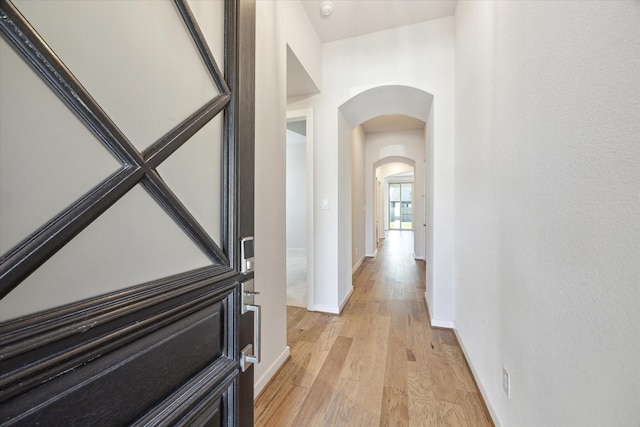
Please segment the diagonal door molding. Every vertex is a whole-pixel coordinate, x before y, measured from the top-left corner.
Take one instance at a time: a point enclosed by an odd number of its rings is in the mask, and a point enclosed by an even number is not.
[[[5,296],[137,184],[141,183],[153,198],[209,258],[213,265],[230,266],[229,257],[221,247],[214,241],[157,173],[155,169],[211,120],[231,105],[230,90],[216,63],[186,0],[174,0],[177,10],[186,25],[206,68],[220,93],[186,119],[176,126],[142,153],[138,151],[61,60],[36,31],[10,0],[0,0],[0,31],[4,37],[65,104],[122,164],[122,168],[110,176],[46,224],[41,227],[0,258],[0,299]],[[223,244],[227,243],[228,224],[222,224]],[[224,142],[232,135],[225,129]],[[228,148],[224,148],[225,155],[233,154]],[[227,172],[221,164],[221,173]],[[226,199],[221,205],[228,204]]]

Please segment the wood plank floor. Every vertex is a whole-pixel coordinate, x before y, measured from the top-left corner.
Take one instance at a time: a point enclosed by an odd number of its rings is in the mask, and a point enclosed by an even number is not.
[[[412,258],[412,235],[408,232],[389,232],[375,259],[368,259],[353,277],[354,292],[340,316],[307,311],[297,307],[288,307],[288,341],[292,355],[257,398],[255,404],[255,426],[262,426],[489,426],[493,425],[453,331],[430,328],[424,301],[424,263]]]

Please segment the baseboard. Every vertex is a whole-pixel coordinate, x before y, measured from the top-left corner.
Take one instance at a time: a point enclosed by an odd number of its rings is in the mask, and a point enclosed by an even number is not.
[[[430,318],[430,323],[432,327],[441,328],[451,329],[455,329],[455,327],[454,322],[450,321],[447,321],[436,319],[432,317],[426,292],[425,291],[424,298],[424,299],[428,315],[429,320]]]
[[[310,308],[308,308],[309,311],[313,311],[326,313],[333,314],[340,314],[342,310],[348,301],[351,296],[353,292],[353,286],[351,286],[345,297],[343,299],[339,306],[326,305],[322,304],[317,304]]]
[[[316,304],[310,309],[308,310],[313,311],[326,313],[333,314],[339,314],[340,312],[340,308],[336,306],[325,305],[321,304]]]
[[[364,261],[365,257],[366,256],[364,256],[360,258],[360,259],[352,269],[352,274],[355,274],[357,270],[361,267]]]
[[[451,329],[455,329],[454,323],[450,321],[445,321],[431,318],[431,326],[433,327]]]
[[[425,291],[424,297],[427,313],[432,327],[452,329],[456,337],[471,372],[474,380],[482,396],[490,416],[493,422],[496,427],[502,427],[497,416],[487,397],[487,395],[482,385],[478,380],[477,374],[471,362],[463,342],[455,326],[454,322],[437,320],[432,318],[427,296]]]
[[[281,354],[267,370],[254,384],[254,398],[258,396],[259,394],[268,383],[282,366],[286,362],[290,355],[290,347],[286,346],[284,350]]]
[[[339,307],[339,311],[340,313],[348,301],[351,296],[353,292],[353,286],[350,286],[350,288],[342,302],[341,302]]]
[[[431,312],[428,300],[427,294],[426,290],[424,294],[424,299],[427,312],[428,318],[431,319]]]
[[[468,366],[474,378],[474,380],[481,394],[490,416],[493,422],[496,427],[500,427],[501,425],[498,417],[490,403],[488,399],[487,394],[483,386],[478,380],[478,376],[465,347],[462,339],[455,327],[453,330],[456,336],[458,342],[463,353]]]

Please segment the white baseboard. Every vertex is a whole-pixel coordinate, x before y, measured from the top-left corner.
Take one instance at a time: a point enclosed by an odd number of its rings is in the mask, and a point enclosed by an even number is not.
[[[482,384],[478,379],[478,376],[464,345],[463,341],[457,330],[454,328],[454,332],[466,360],[481,394],[486,405],[493,422],[496,427],[502,426],[492,406],[491,405],[486,392]]]
[[[350,288],[343,300],[340,304],[339,309],[339,311],[340,313],[348,301],[351,296],[353,292],[353,286],[350,286]]]
[[[339,314],[340,312],[340,308],[336,306],[325,305],[321,304],[316,304],[310,309],[308,310],[313,311],[314,311],[333,314]]]
[[[455,329],[454,323],[450,321],[445,321],[432,318],[431,321],[431,326],[434,327],[450,329]]]
[[[431,317],[431,312],[426,292],[425,291],[424,297],[425,303],[432,327],[436,327],[452,329],[456,337],[476,383],[479,389],[493,422],[496,427],[502,427],[497,416],[487,397],[487,395],[480,381],[464,345],[464,343],[455,327],[454,322],[448,321],[442,321]]]
[[[447,321],[436,319],[432,317],[432,313],[427,296],[426,292],[425,291],[424,297],[425,303],[430,321],[431,326],[434,327],[451,329],[455,329],[455,327],[454,322],[450,321]]]
[[[262,390],[276,373],[280,368],[287,360],[290,354],[290,347],[286,346],[284,350],[262,376],[258,380],[254,382],[254,398],[257,397]]]
[[[364,262],[365,256],[364,256],[360,258],[360,259],[353,268],[352,270],[352,274],[355,274],[356,272],[360,267],[363,263]]]
[[[348,301],[353,292],[353,286],[351,286],[345,297],[343,299],[339,306],[326,305],[322,304],[316,304],[312,307],[307,309],[310,311],[314,311],[332,314],[340,314],[340,313]]]

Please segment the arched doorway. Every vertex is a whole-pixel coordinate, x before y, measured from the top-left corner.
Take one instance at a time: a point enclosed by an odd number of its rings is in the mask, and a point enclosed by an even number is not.
[[[339,281],[351,283],[350,274],[358,265],[358,259],[353,258],[358,249],[352,248],[354,236],[358,235],[356,227],[360,226],[356,221],[359,211],[364,217],[363,225],[365,240],[365,256],[375,256],[376,240],[381,234],[375,223],[376,212],[374,206],[376,189],[379,184],[375,179],[373,163],[385,158],[400,157],[412,162],[416,169],[415,186],[412,193],[419,198],[412,201],[412,206],[418,210],[417,218],[419,226],[416,235],[414,252],[417,258],[425,259],[432,242],[427,240],[429,235],[425,231],[427,219],[425,200],[432,199],[433,182],[427,178],[433,175],[426,171],[425,159],[430,151],[428,135],[426,124],[430,116],[433,99],[433,95],[413,87],[398,85],[389,85],[371,88],[354,96],[339,107],[339,146],[338,187],[349,189],[349,197],[341,196],[340,200],[349,199],[339,205],[338,218],[353,218],[352,226],[343,226],[339,231],[338,263]],[[421,130],[415,130],[411,136],[404,135],[395,143],[391,141],[380,141],[377,153],[365,147],[364,184],[360,190],[364,193],[364,207],[352,203],[352,194],[357,196],[359,190],[354,186],[353,165],[357,160],[352,157],[351,148],[358,136],[368,144],[370,138],[361,135],[364,131],[360,130],[363,124],[372,119],[386,116],[400,116],[420,120],[424,125]],[[406,138],[418,140],[420,149],[410,149]],[[346,132],[342,129],[352,129],[352,134]],[[387,134],[387,139],[395,137]]]

